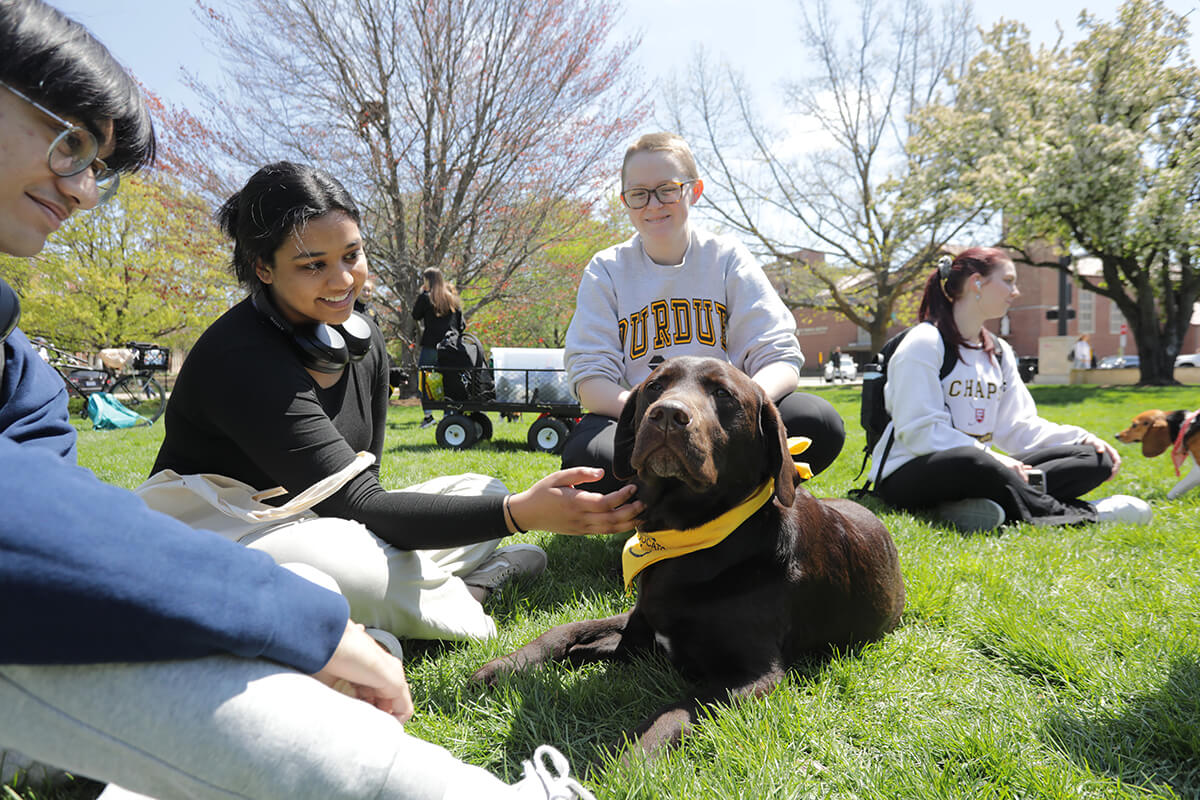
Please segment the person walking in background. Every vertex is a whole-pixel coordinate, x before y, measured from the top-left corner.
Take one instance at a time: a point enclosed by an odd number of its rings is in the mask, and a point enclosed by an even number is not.
[[[1153,514],[1147,502],[1119,494],[1092,503],[1078,499],[1117,474],[1121,461],[1113,447],[1096,435],[1074,425],[1056,424],[1040,417],[1027,387],[1018,375],[1017,359],[1010,345],[987,330],[983,323],[1003,317],[1019,294],[1013,262],[1001,249],[969,248],[953,258],[945,256],[927,279],[919,311],[921,323],[910,330],[889,360],[883,400],[892,420],[881,436],[872,456],[872,476],[880,496],[895,508],[930,512],[962,530],[990,530],[1008,523],[1066,524],[1100,521],[1148,522]],[[947,347],[955,350],[954,368],[943,378],[939,377]],[[1044,478],[1041,487],[1030,481],[1031,476]]]
[[[355,310],[363,314],[371,319],[375,323],[377,327],[381,327],[379,314],[374,302],[375,294],[377,288],[377,284],[375,279],[372,275],[368,275],[363,284],[358,297],[355,301],[354,306]]]
[[[841,363],[842,352],[840,346],[835,346],[833,350],[829,353],[828,363],[832,365],[832,380],[837,383],[842,377],[842,361]]]
[[[588,412],[572,430],[563,448],[562,466],[594,466],[606,469],[605,479],[595,485],[596,491],[612,491],[623,484],[611,474],[616,425],[631,388],[647,377],[666,358],[683,355],[715,357],[733,364],[752,378],[778,407],[790,436],[808,436],[812,444],[802,457],[816,475],[832,463],[844,444],[844,422],[831,404],[817,396],[796,391],[804,358],[795,334],[795,320],[747,249],[733,238],[708,234],[689,222],[690,211],[704,190],[688,143],[673,133],[646,134],[627,150],[621,170],[621,198],[636,233],[630,240],[595,254],[586,269],[578,289],[576,310],[566,336],[565,363],[571,388]]]
[[[445,280],[440,268],[429,268],[424,271],[422,288],[415,301],[412,310],[413,318],[423,325],[418,366],[422,369],[436,367],[438,361],[437,346],[450,329],[462,332],[465,328],[461,308],[461,301],[454,286]],[[425,415],[419,427],[426,428],[434,423],[434,415],[424,406],[426,396],[424,390],[421,394]]]
[[[1088,333],[1083,333],[1078,338],[1074,344],[1072,350],[1072,363],[1074,369],[1091,369],[1094,362],[1093,352],[1090,343]]]

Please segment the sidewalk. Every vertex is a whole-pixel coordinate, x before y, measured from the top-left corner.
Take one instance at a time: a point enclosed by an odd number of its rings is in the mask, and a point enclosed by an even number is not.
[[[821,376],[814,375],[812,376],[802,376],[799,381],[799,386],[804,388],[825,387],[836,387],[856,385],[861,385],[861,376],[849,381],[838,381],[830,383],[825,382]]]

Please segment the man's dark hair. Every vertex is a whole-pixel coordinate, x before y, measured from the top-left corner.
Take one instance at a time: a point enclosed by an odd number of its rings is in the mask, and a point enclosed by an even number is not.
[[[102,140],[100,122],[112,119],[116,150],[105,161],[110,168],[130,173],[154,162],[155,135],[151,118],[139,86],[107,49],[86,28],[40,0],[0,0],[0,79],[62,116],[80,120]]]

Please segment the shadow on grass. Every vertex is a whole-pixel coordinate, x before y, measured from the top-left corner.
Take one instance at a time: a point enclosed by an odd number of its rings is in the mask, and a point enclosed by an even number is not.
[[[547,574],[532,580],[519,580],[505,584],[498,593],[484,602],[485,610],[493,617],[498,629],[503,630],[533,613],[542,612],[554,613],[564,607],[576,604],[580,597],[618,596],[616,613],[633,607],[634,595],[623,596],[620,554],[625,536],[606,537],[562,536],[548,534],[538,543],[548,554]],[[464,642],[409,639],[404,640],[405,660],[416,662],[462,648]]]
[[[515,764],[529,752],[531,742],[549,742],[570,756],[574,772],[581,773],[611,767],[616,759],[632,754],[630,746],[640,725],[667,708],[695,695],[698,686],[672,665],[664,653],[656,649],[623,662],[614,661],[584,664],[556,663],[544,664],[516,673],[500,676],[494,686],[467,682],[460,694],[495,707],[494,712],[511,721],[511,732],[504,746],[508,758]],[[816,681],[836,653],[813,654],[792,667],[783,685]],[[725,700],[700,709],[697,725],[703,725],[710,715],[719,715],[729,702]],[[434,699],[448,704],[461,699],[458,692]],[[736,703],[765,702],[760,698],[743,698]]]
[[[539,543],[548,556],[547,575],[533,581],[503,587],[500,597],[489,599],[487,607],[501,629],[512,620],[527,616],[531,610],[552,612],[574,603],[582,596],[617,596],[620,610],[632,609],[635,599],[633,594],[624,595],[621,567],[621,550],[627,537],[622,535],[604,536],[571,536],[547,534]]]
[[[490,439],[473,445],[469,450],[482,450],[498,453],[512,453],[529,452],[527,445],[523,442],[504,440]],[[444,449],[436,441],[431,433],[430,441],[422,443],[398,443],[390,447],[385,448],[385,453],[426,453]]]
[[[1103,773],[1128,784],[1140,786],[1152,794],[1157,787],[1168,786],[1180,797],[1200,797],[1200,663],[1193,657],[1176,661],[1161,688],[1130,698],[1121,711],[1087,716],[1074,707],[1061,706],[1044,726],[1044,735],[1055,743],[1073,760],[1091,770]]]

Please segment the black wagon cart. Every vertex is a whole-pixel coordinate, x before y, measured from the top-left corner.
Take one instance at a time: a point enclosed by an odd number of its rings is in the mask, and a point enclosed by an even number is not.
[[[441,410],[445,414],[436,429],[436,440],[439,446],[452,449],[465,449],[492,436],[493,426],[488,412],[513,417],[518,414],[534,413],[538,416],[527,433],[527,446],[531,451],[559,454],[569,432],[582,414],[580,405],[571,394],[562,362],[563,349],[495,347],[491,351],[491,364],[486,367],[421,367],[419,373],[419,386],[426,410]]]

